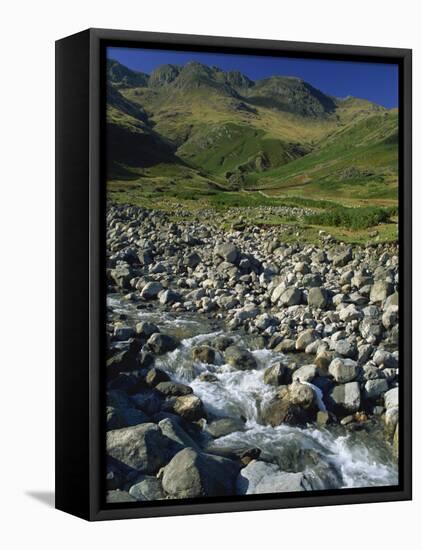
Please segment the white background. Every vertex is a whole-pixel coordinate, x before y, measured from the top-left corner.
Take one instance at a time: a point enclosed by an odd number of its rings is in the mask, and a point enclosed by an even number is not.
[[[421,140],[419,136],[421,108],[421,33],[418,3],[413,0],[355,0],[346,2],[326,0],[271,1],[267,0],[175,0],[135,1],[123,0],[15,1],[2,3],[0,42],[0,120],[1,142],[0,249],[1,259],[0,308],[1,338],[0,369],[1,444],[0,461],[0,542],[3,548],[78,549],[93,545],[100,550],[122,548],[263,548],[323,549],[333,546],[342,550],[359,548],[396,549],[416,537],[421,531],[421,403],[417,397],[422,380],[418,354],[414,358],[414,385],[415,389],[414,426],[415,498],[413,502],[242,513],[97,523],[91,524],[54,510],[45,503],[52,500],[54,473],[54,359],[54,40],[89,27],[112,28],[400,47],[414,48],[414,119],[415,289],[419,288],[421,224],[418,214],[421,208]],[[419,350],[420,318],[415,317],[415,347]],[[415,292],[414,312],[421,312],[420,296]]]

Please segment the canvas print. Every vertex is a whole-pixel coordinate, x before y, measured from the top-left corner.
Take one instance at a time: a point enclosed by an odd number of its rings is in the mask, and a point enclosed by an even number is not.
[[[105,461],[105,499],[109,504],[214,499],[308,492],[396,486],[399,482],[399,320],[398,177],[399,133],[398,66],[392,64],[153,49],[108,47],[106,53],[106,276]]]

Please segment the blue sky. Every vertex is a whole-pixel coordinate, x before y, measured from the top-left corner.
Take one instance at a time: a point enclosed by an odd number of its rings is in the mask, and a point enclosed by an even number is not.
[[[390,64],[353,62],[272,57],[194,52],[156,50],[129,48],[107,48],[107,57],[114,59],[131,69],[144,72],[150,74],[158,65],[169,64],[183,65],[192,60],[208,65],[214,65],[224,70],[238,70],[254,80],[276,75],[283,76],[294,76],[299,77],[325,93],[338,97],[353,96],[369,100],[389,108],[398,107],[398,66]]]

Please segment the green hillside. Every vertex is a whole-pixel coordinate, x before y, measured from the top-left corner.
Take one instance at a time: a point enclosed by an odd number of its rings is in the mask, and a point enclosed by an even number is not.
[[[249,192],[258,191],[270,201],[288,197],[303,197],[316,200],[327,199],[348,206],[355,204],[393,205],[397,203],[398,169],[398,113],[365,100],[354,98],[338,99],[327,95],[298,78],[279,76],[254,81],[237,71],[226,71],[192,62],[184,66],[162,65],[149,75],[131,70],[115,61],[108,60],[108,99],[107,104],[109,188],[118,197],[123,193],[130,200],[140,196],[151,197],[155,194],[184,200],[195,199],[201,204],[216,204],[216,195],[239,193],[247,197]]]

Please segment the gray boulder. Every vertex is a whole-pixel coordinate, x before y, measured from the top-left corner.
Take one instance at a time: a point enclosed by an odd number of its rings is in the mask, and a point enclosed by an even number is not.
[[[224,358],[227,363],[232,366],[241,370],[249,370],[257,368],[257,363],[252,353],[245,349],[238,346],[233,345],[226,348],[224,354]]]
[[[215,250],[216,255],[223,259],[223,260],[232,264],[235,264],[238,259],[240,255],[239,251],[237,247],[231,243],[224,243],[217,246]]]
[[[309,306],[318,309],[325,309],[328,303],[328,297],[327,292],[324,288],[318,287],[314,287],[309,289],[307,301]]]
[[[236,482],[237,494],[256,494],[275,493],[305,491],[314,489],[312,482],[312,478],[301,472],[296,473],[282,472],[277,465],[268,463],[262,461],[254,460],[241,470]]]
[[[165,465],[172,456],[170,440],[163,435],[160,429],[156,424],[150,423],[145,423],[136,426],[114,430],[107,432],[106,441],[107,452],[111,457],[125,465],[136,470],[141,473],[148,474],[155,474],[161,467]]]
[[[382,378],[374,379],[368,380],[365,384],[365,394],[368,399],[376,399],[384,393],[388,391],[388,383],[386,379]]]
[[[342,414],[348,414],[356,412],[359,410],[361,403],[361,396],[359,382],[353,381],[345,384],[337,385],[331,390],[330,395],[331,402],[335,412]]]
[[[389,295],[391,295],[394,289],[392,284],[384,280],[380,280],[375,282],[371,288],[370,295],[370,302],[383,302],[387,299]]]
[[[145,300],[149,300],[157,298],[158,294],[160,293],[163,288],[161,284],[161,283],[153,281],[148,283],[142,288],[141,295]]]
[[[159,333],[155,333],[148,339],[147,344],[148,349],[157,354],[160,355],[176,349],[179,343],[174,337],[167,335]]]
[[[186,448],[176,454],[163,470],[162,475],[162,485],[166,494],[173,498],[188,498],[220,496],[227,496],[235,494],[235,483],[240,467],[238,464],[231,460],[221,457],[198,452],[191,448]]]
[[[329,364],[329,372],[336,382],[341,383],[345,383],[350,382],[356,379],[358,372],[357,363],[350,359],[346,359],[336,358]]]
[[[137,482],[136,484],[132,485],[128,493],[138,501],[150,501],[161,500],[167,498],[162,488],[161,481],[155,477],[151,476],[142,476]]]

